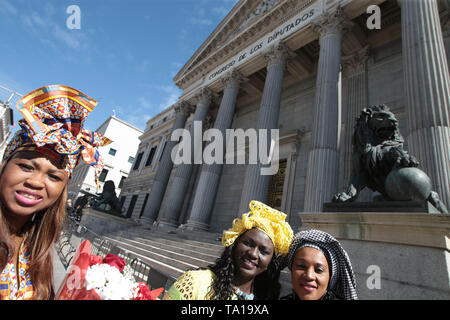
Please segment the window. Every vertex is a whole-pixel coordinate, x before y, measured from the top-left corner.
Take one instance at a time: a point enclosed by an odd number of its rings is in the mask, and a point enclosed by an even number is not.
[[[121,189],[126,178],[125,176],[122,176],[120,181],[118,187],[119,188]]]
[[[166,144],[167,146],[167,141],[165,142],[164,143],[161,154],[160,153],[160,157],[158,161],[161,161],[162,158],[165,150]]]
[[[107,169],[103,169],[101,173],[100,172],[99,180],[100,182],[104,182],[108,173],[108,170]]]
[[[147,203],[147,201],[149,197],[149,193],[147,193],[144,200],[140,213],[139,218],[141,218],[145,210],[145,207]]]
[[[140,152],[137,157],[137,158],[133,167],[133,170],[137,170],[139,168],[140,164],[141,161],[143,156],[143,152]]]
[[[115,156],[117,151],[116,149],[110,148],[109,152],[108,153],[113,156]]]
[[[128,162],[130,163],[133,163],[135,158],[131,156],[128,158]]]
[[[126,217],[129,218],[131,217],[137,200],[138,196],[139,195],[133,195],[131,199],[131,201],[127,211]]]
[[[155,147],[152,147],[149,153],[147,160],[145,164],[145,166],[150,166],[152,162],[156,149]]]

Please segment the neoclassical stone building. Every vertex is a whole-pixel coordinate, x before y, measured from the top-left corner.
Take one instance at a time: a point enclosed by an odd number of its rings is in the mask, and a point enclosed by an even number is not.
[[[240,0],[173,79],[184,92],[177,103],[149,121],[141,142],[133,169],[124,185],[122,195],[128,216],[143,222],[175,227],[182,224],[191,229],[221,231],[229,226],[233,219],[248,210],[248,202],[253,199],[262,201],[285,212],[292,226],[300,224],[298,212],[322,212],[322,205],[349,182],[351,167],[351,138],[355,119],[365,106],[386,103],[398,118],[406,149],[418,158],[421,167],[431,178],[445,205],[450,206],[450,111],[448,57],[450,50],[450,1],[416,0]],[[238,164],[181,164],[174,167],[171,157],[172,148],[179,142],[170,140],[171,132],[179,128],[189,128],[193,134],[193,121],[203,121],[203,128],[214,128],[223,132],[227,129],[279,129],[279,171],[273,176],[262,176],[258,165]],[[380,29],[376,26],[377,11],[366,11],[371,4],[380,9]],[[359,200],[368,200],[374,195],[366,191]]]

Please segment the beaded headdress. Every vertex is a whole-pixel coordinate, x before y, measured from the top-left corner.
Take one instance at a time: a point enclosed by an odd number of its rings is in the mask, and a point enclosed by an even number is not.
[[[112,141],[98,133],[83,129],[83,125],[88,115],[97,105],[97,101],[77,90],[67,86],[59,85],[50,85],[34,90],[20,99],[15,105],[24,118],[18,121],[21,128],[13,137],[7,146],[4,155],[4,159],[8,158],[14,153],[20,151],[35,151],[49,156],[57,160],[59,164],[65,171],[70,179],[74,169],[81,158],[88,164],[94,167],[96,181],[98,186],[98,177],[103,168],[103,161],[96,147],[104,146],[112,142]]]

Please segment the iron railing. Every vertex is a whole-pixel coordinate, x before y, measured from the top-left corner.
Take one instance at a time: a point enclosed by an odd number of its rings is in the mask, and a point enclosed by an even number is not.
[[[87,239],[91,244],[91,254],[105,257],[109,252],[123,259],[130,266],[133,271],[133,275],[136,281],[140,282],[144,282],[154,289],[162,287],[167,291],[176,279],[172,276],[154,268],[134,254],[115,245],[106,239],[88,229],[76,221],[71,217],[67,217],[66,225],[55,248],[64,267],[67,269],[75,255],[76,249],[72,241],[72,236],[77,237],[81,242]]]

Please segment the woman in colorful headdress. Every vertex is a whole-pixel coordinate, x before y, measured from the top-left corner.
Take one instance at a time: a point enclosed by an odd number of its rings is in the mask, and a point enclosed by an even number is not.
[[[251,211],[242,215],[242,218],[233,220],[232,228],[223,233],[222,242],[225,248],[221,256],[214,264],[202,269],[185,272],[172,286],[167,292],[164,299],[171,300],[250,300],[254,299],[265,300],[275,299],[279,298],[280,288],[279,280],[280,272],[276,258],[287,254],[294,233],[289,225],[285,220],[286,215],[258,201],[251,201],[249,206]]]
[[[96,148],[108,144],[109,140],[99,134],[83,129],[83,124],[88,114],[96,106],[97,102],[76,89],[65,86],[54,85],[40,88],[24,96],[16,105],[23,117],[19,122],[21,128],[8,143],[0,169],[0,299],[52,299],[54,295],[52,280],[53,272],[51,252],[52,246],[57,239],[66,215],[67,184],[76,165],[81,158],[96,169],[96,178],[103,167],[103,162]]]
[[[281,299],[286,300],[356,300],[357,298],[355,277],[353,272],[351,263],[348,255],[339,242],[332,236],[324,231],[312,229],[310,230],[301,231],[295,235],[290,247],[289,252],[284,261],[283,267],[286,266],[291,270],[291,276],[293,289],[293,293]]]

